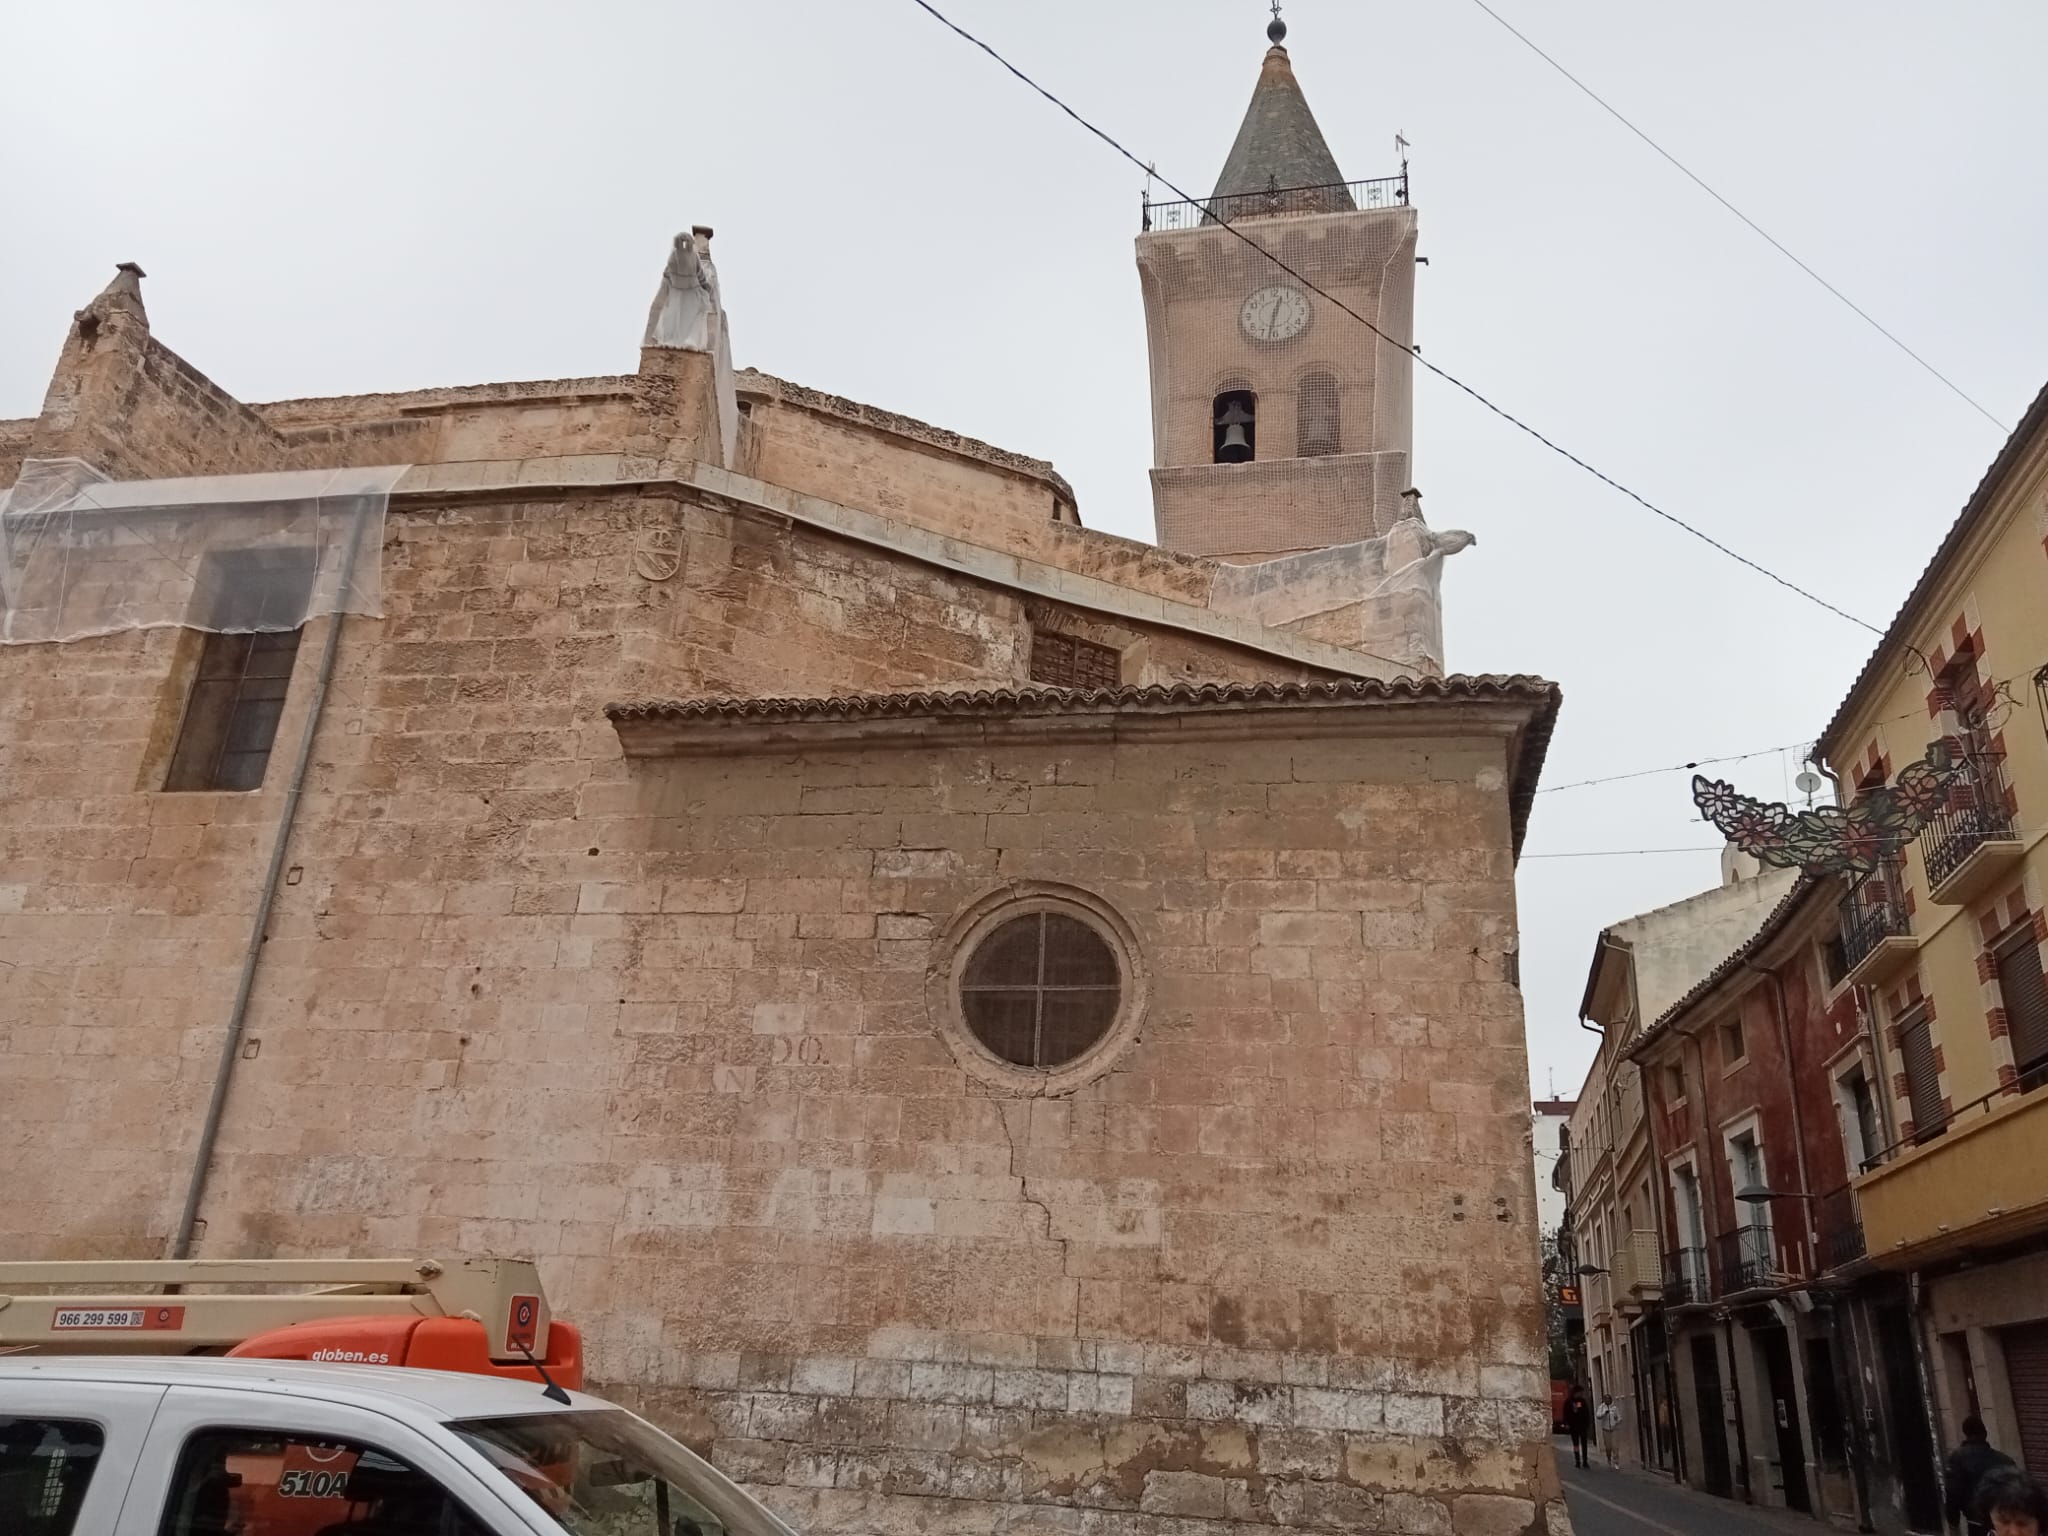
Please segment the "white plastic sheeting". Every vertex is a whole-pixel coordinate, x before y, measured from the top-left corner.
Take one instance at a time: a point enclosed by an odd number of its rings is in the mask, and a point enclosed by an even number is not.
[[[715,268],[710,257],[708,233],[694,232],[676,235],[657,295],[651,306],[642,345],[708,353],[714,358],[714,381],[720,425],[722,466],[733,468],[738,425],[738,410],[727,318],[723,307]]]
[[[1400,659],[1440,671],[1444,662],[1441,627],[1441,578],[1444,559],[1477,542],[1463,530],[1433,530],[1416,517],[1405,517],[1386,536],[1291,554],[1255,563],[1222,563],[1208,596],[1211,609],[1276,627],[1299,626],[1338,611],[1381,603],[1393,611],[1362,620],[1360,630],[1407,652]]]
[[[76,459],[27,460],[12,488],[0,494],[0,645],[54,642],[145,628],[178,626],[220,632],[285,631],[323,614],[382,615],[381,552],[388,495],[410,466],[381,466],[115,482]]]

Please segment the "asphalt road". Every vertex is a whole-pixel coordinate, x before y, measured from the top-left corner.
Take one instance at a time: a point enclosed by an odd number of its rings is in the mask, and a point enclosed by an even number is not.
[[[1817,1521],[1783,1511],[1763,1510],[1689,1490],[1657,1475],[1596,1465],[1586,1470],[1572,1467],[1568,1442],[1560,1438],[1558,1460],[1576,1536],[1821,1536],[1828,1528]]]

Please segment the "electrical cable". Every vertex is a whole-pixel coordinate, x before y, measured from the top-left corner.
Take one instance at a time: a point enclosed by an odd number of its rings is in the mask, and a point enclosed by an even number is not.
[[[1694,525],[1659,506],[1575,454],[1404,343],[1388,335],[1364,315],[1326,291],[1239,229],[1234,222],[1212,212],[1213,226],[1227,231],[1311,292],[1368,329],[1381,340],[1411,355],[1413,360],[1497,416],[1613,490],[1742,565],[1845,620],[1880,636],[1884,631],[1735,550]],[[1002,68],[1125,159],[1190,204],[1202,202],[1014,65],[993,47],[948,18],[928,0],[910,1],[960,38],[984,52]]]
[[[1499,13],[1485,0],[1472,1],[1552,68],[1660,156],[1945,387],[2000,430],[2010,434],[2011,427],[1988,410],[1932,364],[1736,206]]]
[[[1597,850],[1543,853],[1522,853],[1519,861],[1558,859],[1708,853],[1719,853],[1724,845]]]
[[[1540,786],[1534,793],[1545,794],[1632,780],[1672,772],[1696,770],[1702,767],[1743,761],[1814,745],[1811,738],[1762,749],[1625,772],[1561,784]],[[1996,694],[2032,674],[2020,673],[2007,678],[1987,680],[1985,686]],[[1875,726],[1885,726],[1899,721],[1925,718],[1923,711],[1908,711],[1871,722]]]
[[[1597,786],[1685,770],[1694,770],[1706,766],[1739,762],[1783,752],[1809,743],[1801,741],[1739,754],[1702,758],[1697,760],[1554,785],[1539,787],[1534,793],[1544,794]]]

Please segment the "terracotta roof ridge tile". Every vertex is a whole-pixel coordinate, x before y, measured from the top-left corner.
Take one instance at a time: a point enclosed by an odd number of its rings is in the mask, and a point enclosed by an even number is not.
[[[1452,675],[1443,678],[1403,677],[1390,680],[1363,678],[1313,682],[1191,683],[1130,685],[1113,689],[1069,689],[1046,686],[934,689],[805,697],[739,696],[726,695],[623,701],[605,707],[610,719],[689,718],[816,718],[840,716],[890,716],[933,713],[972,714],[1036,708],[1057,709],[1092,706],[1176,706],[1359,700],[1519,698],[1539,702],[1557,697],[1556,684],[1527,674]]]

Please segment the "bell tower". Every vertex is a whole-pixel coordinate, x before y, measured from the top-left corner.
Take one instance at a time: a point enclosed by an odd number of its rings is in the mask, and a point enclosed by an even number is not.
[[[1148,203],[1136,250],[1148,326],[1155,450],[1152,478],[1157,543],[1166,549],[1245,563],[1381,537],[1402,518],[1410,473],[1415,211],[1408,203],[1406,175],[1346,183],[1294,76],[1277,9],[1252,100],[1210,198],[1201,202]],[[1377,325],[1390,344],[1295,278],[1288,269]]]

